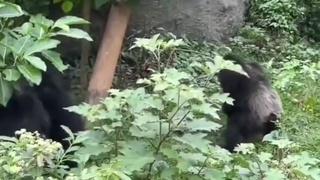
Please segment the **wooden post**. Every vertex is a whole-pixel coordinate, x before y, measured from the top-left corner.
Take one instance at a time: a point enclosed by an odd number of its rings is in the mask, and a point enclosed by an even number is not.
[[[112,6],[109,15],[104,32],[103,38],[98,53],[97,58],[92,76],[89,85],[89,98],[88,100],[90,104],[97,104],[100,100],[108,95],[108,91],[111,87],[116,67],[119,57],[122,46],[123,39],[125,35],[126,30],[131,14],[131,10],[127,3],[120,3]]]

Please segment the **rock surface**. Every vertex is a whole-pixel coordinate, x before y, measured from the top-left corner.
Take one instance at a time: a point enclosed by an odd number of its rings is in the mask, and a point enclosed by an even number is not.
[[[194,40],[201,40],[221,42],[226,40],[235,34],[244,23],[247,6],[249,0],[140,0],[141,6],[135,8],[129,26],[129,34],[135,33],[135,30],[142,30],[143,34],[148,34],[157,28],[163,28],[167,31],[174,33],[176,35],[184,35]]]

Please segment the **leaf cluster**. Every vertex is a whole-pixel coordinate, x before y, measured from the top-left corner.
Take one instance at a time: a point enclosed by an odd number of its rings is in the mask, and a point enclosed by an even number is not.
[[[299,78],[306,77],[317,83],[320,76],[320,62],[319,60],[320,56],[319,45],[313,45],[303,40],[296,42],[291,42],[287,37],[279,38],[274,38],[264,29],[255,27],[249,24],[242,29],[237,37],[233,38],[229,46],[236,52],[240,52],[253,60],[258,61],[264,64],[270,74],[277,74],[273,76],[274,82],[274,86],[283,91],[286,92],[295,86],[303,88],[304,84]]]
[[[53,38],[57,36],[64,36],[92,41],[89,35],[81,29],[70,27],[71,25],[89,23],[83,19],[72,16],[66,16],[59,19],[55,22],[46,18],[42,15],[30,16],[29,21],[24,23],[20,26],[16,27],[12,26],[12,18],[24,15],[24,13],[21,8],[17,5],[3,1],[0,1],[0,17],[2,22],[0,26],[1,31],[0,38],[0,90],[0,104],[5,106],[10,99],[14,90],[21,79],[25,79],[33,84],[39,85],[42,79],[42,75],[41,72],[45,72],[47,69],[47,65],[45,61],[52,63],[60,72],[68,68],[63,63],[58,53],[53,50],[61,42]]]
[[[11,179],[18,179],[24,177],[60,179],[65,176],[70,179],[92,180],[97,179],[149,179],[233,179],[319,179],[320,174],[319,165],[319,160],[310,156],[307,152],[293,153],[298,145],[287,139],[282,132],[274,132],[266,136],[264,141],[273,147],[267,152],[256,149],[253,144],[242,144],[236,148],[237,154],[232,154],[219,147],[215,141],[207,139],[222,128],[219,113],[221,103],[227,103],[232,104],[232,99],[226,94],[222,94],[215,90],[217,84],[212,83],[212,86],[206,86],[196,83],[197,75],[210,77],[225,68],[241,72],[238,67],[229,62],[224,60],[217,53],[213,58],[203,55],[204,59],[197,59],[183,49],[179,54],[186,59],[176,68],[165,68],[163,72],[155,71],[150,78],[138,79],[138,88],[122,90],[111,89],[109,96],[96,105],[91,105],[84,103],[78,106],[69,107],[68,110],[75,112],[84,116],[91,122],[93,128],[74,136],[68,128],[64,127],[65,131],[70,135],[69,141],[73,145],[65,152],[58,148],[51,152],[46,148],[51,146],[47,144],[40,146],[31,146],[40,139],[27,136],[31,140],[26,143],[25,138],[3,139],[0,143],[0,165],[0,171]],[[151,54],[165,51],[173,48],[177,50],[179,45],[186,43],[169,43],[174,45],[168,49],[164,49],[169,41],[164,40],[158,41],[159,36],[148,39],[138,39],[136,44],[140,44],[141,48],[148,49]],[[61,166],[61,162],[66,159],[74,161],[78,164],[77,168],[68,170]],[[21,161],[20,155],[32,151],[32,155]],[[24,164],[29,167],[28,171],[23,171]],[[190,68],[179,68],[185,67],[185,63],[189,63]],[[76,146],[79,142],[83,146]],[[74,151],[73,155],[67,154]],[[182,42],[176,40],[170,42]],[[208,91],[212,87],[213,91]]]
[[[298,0],[253,0],[251,3],[250,15],[250,19],[256,26],[273,30],[279,31],[279,33],[285,33],[294,34],[298,32],[298,21],[304,18],[305,14],[306,8],[300,4]]]
[[[318,160],[309,156],[308,162],[299,161],[310,155],[306,152],[299,154],[291,154],[290,150],[296,147],[294,143],[278,134],[271,134],[264,139],[274,145],[275,154],[256,151],[253,144],[242,144],[236,149],[240,154],[233,155],[221,148],[214,142],[208,140],[207,136],[212,136],[212,132],[217,132],[221,127],[218,113],[220,105],[225,102],[231,104],[233,100],[226,95],[215,91],[207,92],[208,86],[202,87],[195,83],[194,76],[187,69],[167,68],[162,73],[154,72],[149,79],[140,79],[136,82],[141,86],[135,89],[128,89],[121,91],[114,89],[110,91],[111,95],[96,105],[92,106],[85,104],[69,108],[69,110],[81,114],[94,124],[94,134],[101,140],[99,145],[88,142],[82,142],[86,145],[83,149],[99,154],[94,164],[102,163],[101,166],[90,166],[91,174],[95,174],[97,178],[110,177],[124,179],[248,179],[277,179],[308,178],[315,179],[319,178]],[[200,69],[202,75],[213,75],[225,68],[241,72],[238,67],[216,55],[211,59],[202,59],[202,62],[192,59],[194,64],[190,64],[191,69]],[[138,39],[136,43],[143,48],[149,49],[150,53],[164,52],[163,46],[154,46],[160,42],[157,35],[149,39]],[[302,170],[301,166],[308,167],[306,171]],[[161,40],[164,45],[169,41]],[[295,156],[297,161],[292,161]]]

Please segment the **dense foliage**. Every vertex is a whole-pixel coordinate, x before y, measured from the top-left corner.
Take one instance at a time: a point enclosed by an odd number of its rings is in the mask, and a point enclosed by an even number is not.
[[[60,35],[76,38],[84,38],[90,41],[92,40],[88,34],[82,30],[77,28],[70,28],[68,25],[88,23],[88,22],[80,18],[69,16],[64,17],[59,19],[55,22],[47,19],[41,15],[30,16],[29,22],[25,22],[21,26],[17,27],[14,26],[9,18],[20,16],[24,14],[20,7],[20,6],[7,2],[1,2],[0,17],[2,18],[0,27],[2,31],[1,32],[0,50],[1,54],[0,67],[1,68],[0,81],[1,90],[0,95],[0,104],[5,106],[11,97],[14,89],[19,81],[22,77],[34,84],[39,85],[42,78],[41,71],[46,71],[46,65],[43,59],[51,62],[58,70],[62,71],[68,68],[63,63],[58,53],[51,50],[55,48],[61,42],[53,38]]]
[[[314,0],[299,1],[295,0],[252,0],[248,24],[229,43],[222,46],[205,43],[200,43],[178,38],[171,34],[163,36],[158,34],[148,38],[138,38],[128,52],[137,52],[148,58],[140,58],[155,62],[150,77],[138,79],[136,86],[122,90],[111,89],[111,95],[97,105],[91,106],[85,103],[68,109],[86,117],[92,128],[75,136],[64,126],[70,137],[71,145],[81,142],[83,146],[73,145],[64,153],[59,143],[41,139],[37,133],[30,133],[23,130],[18,132],[19,138],[1,137],[0,150],[0,179],[19,179],[23,178],[38,179],[126,179],[263,179],[320,179],[320,147],[318,143],[320,139],[320,126],[318,119],[320,112],[320,91],[318,87],[320,71],[320,53],[317,36],[319,29],[319,17],[316,15],[320,8],[319,2]],[[281,121],[281,130],[273,132],[264,138],[264,142],[256,144],[242,144],[235,150],[239,153],[232,154],[221,148],[219,138],[223,129],[224,119],[219,112],[221,103],[231,103],[232,99],[226,94],[220,93],[215,74],[225,68],[244,73],[240,67],[222,59],[220,56],[231,50],[261,62],[267,68],[275,86],[279,91],[283,100],[285,111],[284,117]],[[54,22],[40,15],[30,16],[30,20],[17,28],[11,24],[12,17],[20,16],[24,14],[19,6],[0,0],[1,33],[0,58],[1,103],[6,104],[18,79],[25,78],[35,84],[41,83],[41,71],[47,70],[43,61],[49,60],[61,71],[67,68],[53,49],[60,43],[53,38],[57,35],[63,35],[75,38],[91,39],[87,34],[78,29],[70,28],[72,24],[88,23],[82,19],[71,16],[64,17]],[[80,166],[69,171],[61,162],[72,159]],[[75,152],[72,156],[68,152]]]

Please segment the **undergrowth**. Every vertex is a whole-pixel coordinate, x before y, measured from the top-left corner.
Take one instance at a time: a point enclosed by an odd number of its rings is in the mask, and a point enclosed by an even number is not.
[[[303,3],[293,0],[252,0],[249,21],[236,37],[232,38],[229,43],[219,46],[209,43],[201,43],[178,38],[171,34],[154,35],[150,38],[138,38],[127,52],[135,57],[139,66],[143,64],[147,73],[142,74],[135,86],[121,90],[112,89],[109,96],[96,105],[82,104],[68,108],[69,110],[85,116],[94,127],[75,136],[65,127],[70,136],[71,146],[65,153],[59,144],[41,139],[37,133],[28,133],[23,130],[18,132],[19,138],[2,137],[0,145],[0,179],[98,179],[123,180],[136,179],[209,179],[320,179],[320,126],[318,122],[320,114],[320,91],[319,87],[320,59],[319,45],[315,36],[320,21],[315,20],[305,23],[310,20],[310,16],[320,8],[318,1],[309,0]],[[254,144],[242,144],[236,148],[236,153],[232,154],[220,147],[225,121],[220,112],[220,107],[223,102],[231,103],[232,99],[226,94],[221,93],[215,74],[225,68],[243,73],[242,68],[222,59],[222,55],[231,51],[258,62],[264,66],[275,88],[279,91],[285,111],[280,123],[281,129],[265,136],[263,142]],[[69,170],[62,164],[66,160],[72,160],[78,163],[78,167]],[[17,8],[20,16],[23,12],[14,5],[4,3],[3,7],[8,6]],[[63,24],[59,27],[66,31],[69,24]],[[311,33],[306,34],[304,29],[309,29]],[[47,26],[35,26],[41,29]],[[71,20],[83,22],[76,18]],[[71,19],[63,19],[67,23]],[[27,30],[25,26],[19,30]],[[82,142],[82,146],[75,145]]]

